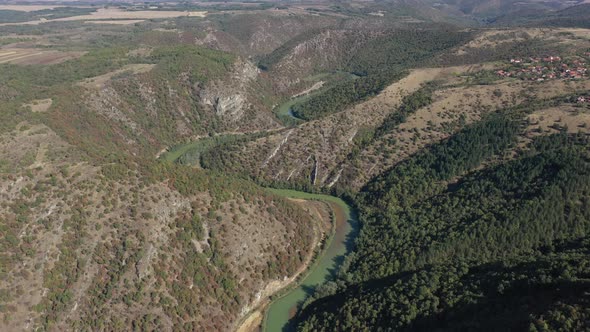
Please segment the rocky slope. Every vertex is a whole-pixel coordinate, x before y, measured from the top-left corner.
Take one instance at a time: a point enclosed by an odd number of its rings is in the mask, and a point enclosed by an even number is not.
[[[47,127],[23,123],[18,130],[0,137],[4,159],[22,163],[2,173],[0,219],[2,223],[1,257],[2,325],[6,330],[61,329],[125,330],[138,327],[170,331],[174,326],[190,330],[229,330],[269,282],[290,276],[303,264],[318,227],[313,218],[298,206],[242,181],[188,172],[182,169],[139,174],[114,164],[98,167],[89,165],[75,147],[66,143]]]

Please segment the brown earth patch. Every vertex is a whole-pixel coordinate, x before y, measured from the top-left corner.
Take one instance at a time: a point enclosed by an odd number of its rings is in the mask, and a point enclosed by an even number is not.
[[[47,112],[51,106],[53,101],[49,98],[50,99],[36,100],[35,100],[30,103],[24,104],[23,107],[30,107],[32,112],[39,113]]]
[[[106,82],[107,82],[112,78],[117,75],[122,74],[127,72],[133,74],[138,74],[148,72],[156,65],[152,64],[131,64],[125,66],[122,68],[102,75],[91,78],[85,79],[84,81],[77,83],[78,85],[86,87],[86,88],[99,89],[104,87]]]
[[[0,10],[6,10],[19,11],[28,12],[44,10],[51,9],[66,7],[67,6],[62,6],[56,5],[58,6],[50,5],[0,5]],[[76,6],[76,7],[81,8],[81,7]]]

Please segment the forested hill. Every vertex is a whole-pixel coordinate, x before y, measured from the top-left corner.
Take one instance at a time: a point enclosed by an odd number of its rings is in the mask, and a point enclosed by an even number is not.
[[[581,331],[586,328],[590,317],[588,293],[590,289],[590,238],[583,238],[572,242],[560,243],[555,247],[548,247],[538,254],[522,256],[513,259],[474,266],[460,263],[432,266],[412,272],[396,274],[390,277],[353,287],[342,293],[319,300],[302,314],[308,320],[299,326],[301,331],[376,331],[381,330],[424,331],[497,331],[502,330],[525,331]]]
[[[400,79],[404,74],[405,70],[415,67],[443,51],[461,44],[468,40],[473,34],[445,25],[438,25],[424,29],[400,29],[380,32],[368,31],[358,35],[354,44],[365,41],[351,48],[357,50],[341,63],[337,70],[353,73],[360,78],[354,80],[344,81],[330,88],[302,103],[293,106],[293,112],[298,118],[309,120],[320,118],[329,114],[341,111],[350,105],[375,95],[391,83]]]
[[[563,326],[567,329],[588,324],[587,297],[581,296],[589,287],[588,275],[590,271],[587,239],[582,240],[590,229],[590,219],[588,194],[590,190],[590,164],[586,138],[563,133],[536,139],[528,150],[513,160],[472,172],[483,161],[513,145],[519,125],[505,116],[493,115],[483,121],[468,127],[464,131],[400,164],[368,185],[360,195],[363,228],[358,240],[356,253],[351,256],[339,282],[325,285],[316,296],[334,295],[315,301],[302,312],[300,328],[304,331],[331,330],[429,330],[435,327],[444,329],[493,330],[503,326],[519,330],[526,328],[544,330],[545,326]]]

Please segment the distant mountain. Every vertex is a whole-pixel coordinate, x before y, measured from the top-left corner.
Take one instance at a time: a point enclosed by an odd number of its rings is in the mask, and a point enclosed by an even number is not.
[[[526,17],[540,17],[553,15],[555,12],[567,9],[584,3],[584,1],[558,1],[554,0],[546,1],[524,0],[525,1],[509,0],[492,0],[488,1],[476,0],[426,0],[427,3],[434,8],[451,15],[459,16],[463,15],[474,19],[482,23],[495,23],[499,21],[506,23]]]

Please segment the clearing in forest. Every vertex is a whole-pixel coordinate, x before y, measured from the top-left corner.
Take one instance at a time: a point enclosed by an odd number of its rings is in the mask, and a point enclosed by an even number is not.
[[[138,74],[148,72],[156,65],[152,64],[131,64],[125,66],[122,68],[102,75],[87,79],[77,84],[89,88],[102,88],[106,82],[116,75],[128,73],[131,74]]]
[[[30,103],[22,105],[24,106],[22,107],[30,107],[32,111],[32,112],[39,113],[47,112],[51,106],[53,101],[51,101],[53,100],[49,98],[47,99],[39,100],[35,100]]]

